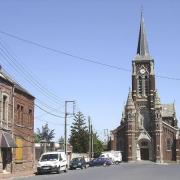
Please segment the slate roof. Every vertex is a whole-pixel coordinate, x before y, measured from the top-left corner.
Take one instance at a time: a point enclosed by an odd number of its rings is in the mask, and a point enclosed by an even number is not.
[[[144,19],[142,13],[141,14],[140,28],[139,31],[138,43],[137,50],[137,55],[141,57],[150,57],[149,52],[149,50],[146,36],[144,24]]]
[[[34,96],[32,95],[25,89],[14,80],[8,75],[7,76],[7,72],[6,74],[0,67],[0,77],[4,79],[16,87],[14,88],[34,98]]]
[[[175,115],[175,111],[174,104],[162,104],[162,117],[173,117]]]

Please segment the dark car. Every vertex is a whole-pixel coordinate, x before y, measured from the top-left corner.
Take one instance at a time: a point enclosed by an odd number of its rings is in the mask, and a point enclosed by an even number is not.
[[[73,158],[70,162],[70,169],[74,169],[81,168],[81,169],[86,168],[86,162],[84,158],[83,157],[79,157],[77,158]]]
[[[108,166],[112,164],[112,160],[107,158],[95,158],[97,159],[93,159],[93,160],[89,162],[89,166],[93,167],[94,166]]]

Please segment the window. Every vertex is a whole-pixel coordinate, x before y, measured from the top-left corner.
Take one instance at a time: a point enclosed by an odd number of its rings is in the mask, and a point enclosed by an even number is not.
[[[143,77],[139,76],[138,87],[138,91],[139,95],[142,95],[142,78]]]
[[[142,141],[141,144],[141,146],[148,146],[148,142],[146,141]]]
[[[17,122],[19,125],[23,125],[24,115],[24,107],[18,104],[17,107]]]
[[[29,109],[28,118],[28,125],[31,125],[32,119],[32,111],[33,110]]]
[[[166,148],[167,150],[171,150],[172,142],[171,144],[171,139],[169,137],[166,142]]]
[[[2,115],[3,121],[7,122],[8,118],[8,97],[5,95],[3,95],[2,104]]]
[[[157,151],[161,150],[160,149],[159,145],[157,145]]]
[[[23,159],[23,142],[21,138],[16,138],[16,146],[17,144],[16,153],[16,157],[15,155],[16,161],[22,161]]]
[[[21,106],[21,124],[22,126],[24,124],[23,119],[24,121],[23,117],[24,119],[24,108],[25,107]]]
[[[17,108],[17,123],[20,124],[20,105],[18,103]]]
[[[144,96],[148,96],[149,92],[149,80],[148,75],[140,75],[142,76],[138,76],[138,93],[141,97],[143,95]]]
[[[0,117],[1,115],[1,120],[0,120],[2,125],[4,128],[8,128],[8,118],[9,114],[8,116],[8,111],[9,107],[8,109],[9,105],[9,96],[7,94],[3,93],[2,94],[1,103],[0,104],[1,108],[1,112]]]
[[[147,76],[145,76],[145,93],[147,97],[149,93],[149,80]]]

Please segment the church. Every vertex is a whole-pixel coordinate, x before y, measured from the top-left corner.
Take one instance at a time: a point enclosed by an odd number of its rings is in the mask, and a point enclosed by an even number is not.
[[[180,138],[177,118],[174,103],[166,104],[162,104],[160,98],[156,89],[156,83],[154,67],[154,59],[150,56],[144,25],[144,19],[141,13],[140,27],[138,41],[137,52],[135,57],[132,62],[132,87],[129,91],[128,97],[122,115],[120,125],[115,129],[111,131],[111,138],[110,142],[111,150],[118,150],[122,152],[123,160],[126,161],[134,161],[147,160],[160,163],[167,162],[180,162]]]

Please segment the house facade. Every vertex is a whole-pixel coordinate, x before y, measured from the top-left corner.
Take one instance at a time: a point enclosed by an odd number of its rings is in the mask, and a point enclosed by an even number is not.
[[[8,76],[1,68],[0,71],[0,172],[9,172],[9,173],[17,171],[22,171],[27,170],[32,168],[34,164],[34,100],[35,98],[28,92]]]
[[[138,41],[137,52],[135,57],[132,62],[132,87],[129,92],[126,104],[123,111],[121,121],[119,126],[115,129],[111,131],[111,150],[118,150],[122,151],[124,161],[150,160],[156,162],[174,161],[179,162],[180,160],[180,156],[179,152],[180,148],[180,141],[178,123],[176,116],[175,106],[174,103],[168,104],[162,104],[158,95],[158,91],[156,89],[156,81],[154,67],[154,59],[150,55],[144,27],[144,20],[142,14],[141,17],[140,27]]]

